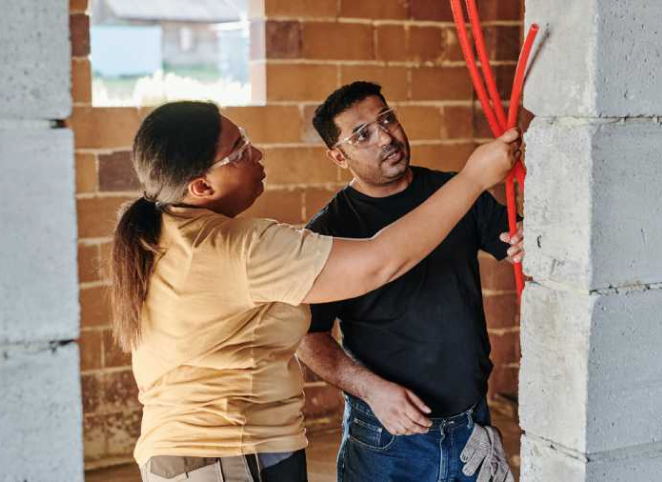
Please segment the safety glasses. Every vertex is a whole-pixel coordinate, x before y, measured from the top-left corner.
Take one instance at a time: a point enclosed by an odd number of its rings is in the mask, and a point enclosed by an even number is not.
[[[239,164],[252,158],[252,151],[250,148],[252,144],[247,134],[243,128],[238,127],[241,137],[241,142],[239,147],[229,155],[220,160],[213,163],[210,167],[211,169],[223,166],[231,163],[234,164]]]
[[[332,148],[336,148],[344,144],[348,144],[357,148],[365,148],[373,145],[377,143],[380,130],[390,135],[400,127],[399,121],[396,116],[395,109],[391,108],[381,113],[372,121],[358,127],[353,134],[336,143]]]

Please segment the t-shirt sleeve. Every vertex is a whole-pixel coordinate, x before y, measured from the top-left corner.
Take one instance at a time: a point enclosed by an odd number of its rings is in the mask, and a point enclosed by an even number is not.
[[[474,209],[480,241],[480,248],[494,256],[497,260],[501,260],[505,258],[507,254],[508,244],[503,242],[499,239],[499,235],[504,232],[508,231],[508,219],[506,207],[500,204],[489,192],[485,192],[480,197],[476,203]]]
[[[312,318],[309,332],[326,332],[332,330],[335,319],[340,316],[340,312],[341,302],[330,302],[332,303],[312,304],[310,306]]]
[[[331,251],[333,238],[317,234],[305,229],[299,229],[269,220],[257,220],[246,247],[246,271],[250,298],[256,303],[282,302],[293,305],[299,305],[311,289],[315,280],[323,268]]]

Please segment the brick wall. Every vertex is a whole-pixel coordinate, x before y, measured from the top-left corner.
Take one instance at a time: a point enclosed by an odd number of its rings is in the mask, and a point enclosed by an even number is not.
[[[334,88],[357,79],[379,81],[389,102],[397,108],[412,145],[414,164],[445,170],[459,170],[476,145],[490,136],[474,97],[446,1],[430,0],[375,0],[360,2],[349,0],[251,0],[251,69],[256,99],[265,105],[226,108],[223,113],[245,128],[263,152],[268,178],[265,192],[248,214],[301,225],[315,213],[350,177],[324,157],[324,149],[309,123],[314,109]],[[113,347],[106,293],[109,284],[104,270],[117,208],[126,200],[138,196],[129,153],[132,137],[147,110],[134,108],[92,108],[91,99],[89,52],[89,20],[85,13],[86,0],[71,0],[71,17],[74,112],[69,122],[76,135],[79,270],[81,294],[81,371],[84,399],[85,456],[88,467],[129,459],[139,428],[140,410],[130,369],[130,359]],[[480,260],[495,368],[490,391],[515,393],[519,360],[519,331],[511,266],[500,265],[482,254]],[[522,7],[520,0],[486,0],[478,2],[502,94],[507,97],[520,44]],[[311,429],[336,424],[343,404],[337,391],[307,372],[306,413]],[[502,199],[502,189],[495,192]]]

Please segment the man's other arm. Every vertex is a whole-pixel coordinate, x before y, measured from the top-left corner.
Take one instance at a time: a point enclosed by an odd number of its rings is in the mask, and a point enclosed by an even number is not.
[[[328,331],[326,332],[312,332],[306,335],[297,353],[298,357],[316,374],[329,383],[366,402],[383,425],[392,435],[408,435],[428,432],[431,422],[426,416],[431,410],[410,390],[382,378],[353,360],[347,355]]]

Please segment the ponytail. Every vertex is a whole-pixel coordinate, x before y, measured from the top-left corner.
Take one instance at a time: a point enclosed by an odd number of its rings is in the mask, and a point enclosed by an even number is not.
[[[133,166],[144,193],[143,197],[122,207],[120,218],[115,230],[110,268],[114,339],[123,351],[129,352],[139,344],[143,330],[141,323],[142,307],[147,295],[150,275],[161,252],[158,245],[162,227],[162,207],[181,203],[186,194],[188,183],[208,170],[214,161],[218,149],[222,120],[218,107],[214,103],[182,101],[165,104],[155,109],[144,119],[134,139],[133,150]]]
[[[162,226],[161,211],[157,205],[143,197],[134,202],[125,204],[122,208],[114,236],[110,269],[111,282],[111,303],[113,315],[112,324],[115,341],[123,351],[129,352],[138,345],[142,334],[141,312],[147,293],[149,277],[153,269],[156,258],[160,253],[158,244]]]

